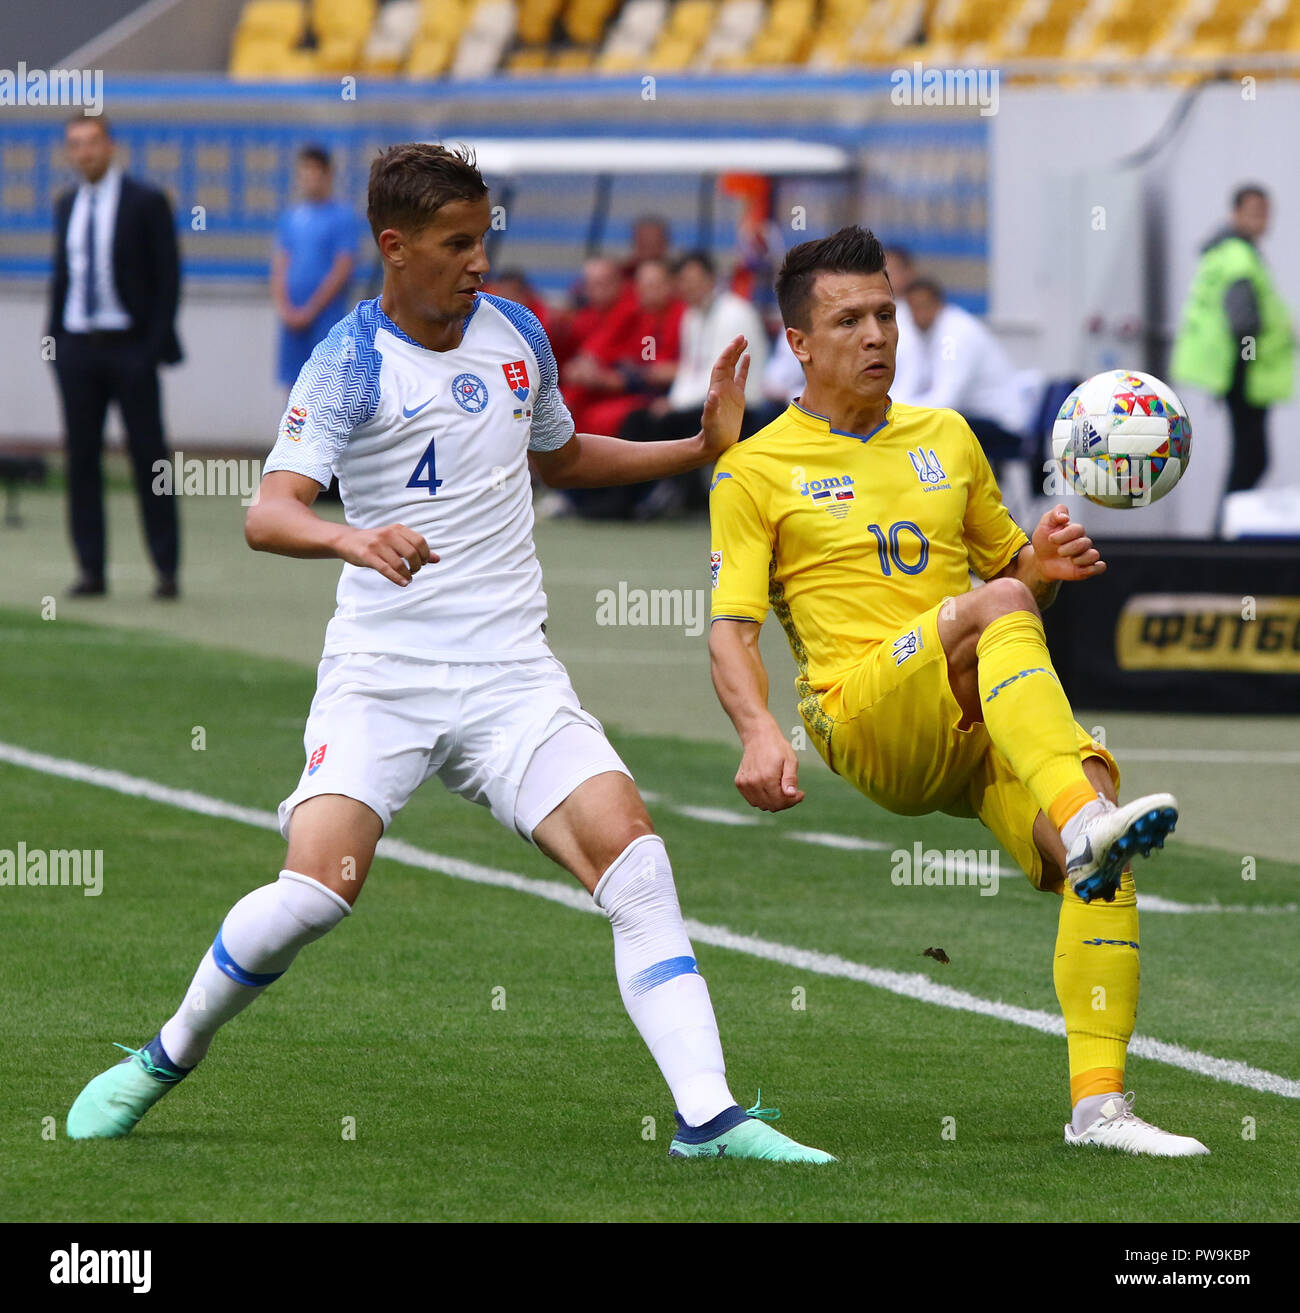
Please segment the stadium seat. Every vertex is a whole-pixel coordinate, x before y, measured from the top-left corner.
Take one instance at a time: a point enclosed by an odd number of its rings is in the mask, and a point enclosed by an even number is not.
[[[516,13],[512,0],[481,0],[473,8],[452,59],[450,74],[453,78],[466,79],[486,77],[497,71],[501,65],[504,53],[514,38]]]
[[[752,66],[767,67],[800,63],[812,40],[815,24],[815,0],[774,0],[765,25],[756,38],[749,52],[749,61]]]
[[[603,47],[597,61],[597,66],[601,71],[622,72],[644,67],[650,52],[664,25],[668,12],[668,0],[628,0],[610,27]]]
[[[505,64],[506,71],[527,73],[543,71],[549,66],[550,55],[547,49],[539,46],[528,46],[516,50],[507,57]]]
[[[455,40],[449,37],[420,35],[413,43],[406,67],[407,75],[412,78],[434,78],[443,76],[450,65],[455,49]]]
[[[241,11],[236,30],[236,37],[276,40],[288,47],[293,47],[301,41],[305,33],[307,18],[306,5],[300,0],[248,0]]]
[[[763,0],[723,0],[717,20],[705,41],[696,61],[697,67],[706,68],[744,66],[748,62],[747,55],[763,24],[764,16]]]
[[[363,43],[375,23],[377,0],[312,0],[312,26],[321,44],[335,38],[351,38]]]
[[[420,26],[421,12],[419,0],[388,0],[381,7],[363,52],[363,66],[368,73],[383,74],[394,74],[406,63],[413,40]]]
[[[562,26],[572,41],[580,46],[594,47],[600,42],[612,13],[618,6],[618,0],[570,0],[564,11]]]
[[[551,41],[564,0],[520,0],[518,7],[517,33],[520,41],[527,47],[545,47]]]
[[[307,8],[298,0],[250,0],[241,12],[232,41],[228,70],[236,78],[275,78],[307,75],[307,65],[314,69],[314,54],[296,51],[295,47],[306,32]],[[304,62],[301,54],[308,54]]]
[[[713,0],[678,0],[650,56],[648,67],[657,72],[679,71],[688,68],[697,55],[714,23],[717,7]]]

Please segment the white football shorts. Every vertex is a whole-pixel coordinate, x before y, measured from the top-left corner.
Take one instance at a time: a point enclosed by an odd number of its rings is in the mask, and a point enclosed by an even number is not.
[[[423,782],[436,775],[449,791],[490,808],[495,819],[531,842],[534,828],[585,780],[609,771],[632,775],[605,737],[601,724],[582,708],[562,664],[553,656],[503,663],[438,663],[385,654],[348,653],[323,658],[304,736],[306,763],[297,788],[277,809],[281,833],[287,840],[291,815],[298,804],[317,795],[340,794],[363,802],[379,816],[385,828]]]

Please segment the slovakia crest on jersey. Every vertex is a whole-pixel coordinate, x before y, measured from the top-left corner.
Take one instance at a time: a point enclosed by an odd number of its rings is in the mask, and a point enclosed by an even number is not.
[[[518,360],[513,362],[506,363],[502,366],[507,386],[512,392],[518,401],[522,403],[527,400],[530,389],[530,383],[525,360]]]
[[[462,373],[453,380],[451,388],[452,396],[460,407],[469,413],[475,414],[480,412],[486,407],[488,400],[487,386],[478,376],[471,373]]]

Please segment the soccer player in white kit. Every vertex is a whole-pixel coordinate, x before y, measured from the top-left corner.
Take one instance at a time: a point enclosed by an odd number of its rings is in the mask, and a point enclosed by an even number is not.
[[[245,529],[250,547],[291,557],[343,559],[343,566],[305,734],[306,763],[297,787],[278,809],[288,852],[278,879],[247,894],[229,911],[177,1011],[153,1039],[86,1085],[67,1116],[70,1138],[121,1137],[205,1056],[215,1032],[283,974],[299,951],[351,914],[384,828],[423,782],[436,775],[449,790],[473,800],[574,875],[611,920],[620,996],[677,1101],[672,1156],[831,1162],[831,1155],[796,1143],[738,1105],[730,1093],[711,1001],[682,922],[669,859],[624,763],[579,701],[545,637],[546,600],[532,536],[530,463],[552,488],[651,482],[709,464],[739,436],[748,361],[738,337],[717,362],[699,436],[645,445],[576,432],[558,389],[556,360],[537,318],[522,305],[482,293],[491,210],[487,188],[468,151],[410,143],[388,149],[371,167],[367,213],[386,268],[383,294],[344,317],[315,350],[298,378]],[[347,524],[321,520],[311,505],[336,473]]]

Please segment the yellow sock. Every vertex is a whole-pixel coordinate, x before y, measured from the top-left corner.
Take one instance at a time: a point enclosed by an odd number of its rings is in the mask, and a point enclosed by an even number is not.
[[[1054,984],[1066,1025],[1071,1085],[1071,1107],[1088,1095],[1123,1091],[1127,1045],[1134,1031],[1140,978],[1137,898],[1132,873],[1126,870],[1112,904],[1097,900],[1086,904],[1067,887],[1062,896],[1054,963]]]
[[[1030,612],[1018,611],[998,618],[986,628],[977,645],[978,683],[984,719],[991,739],[1058,830],[1075,812],[1098,795],[1082,769],[1073,712],[1054,672],[1040,619]]]

